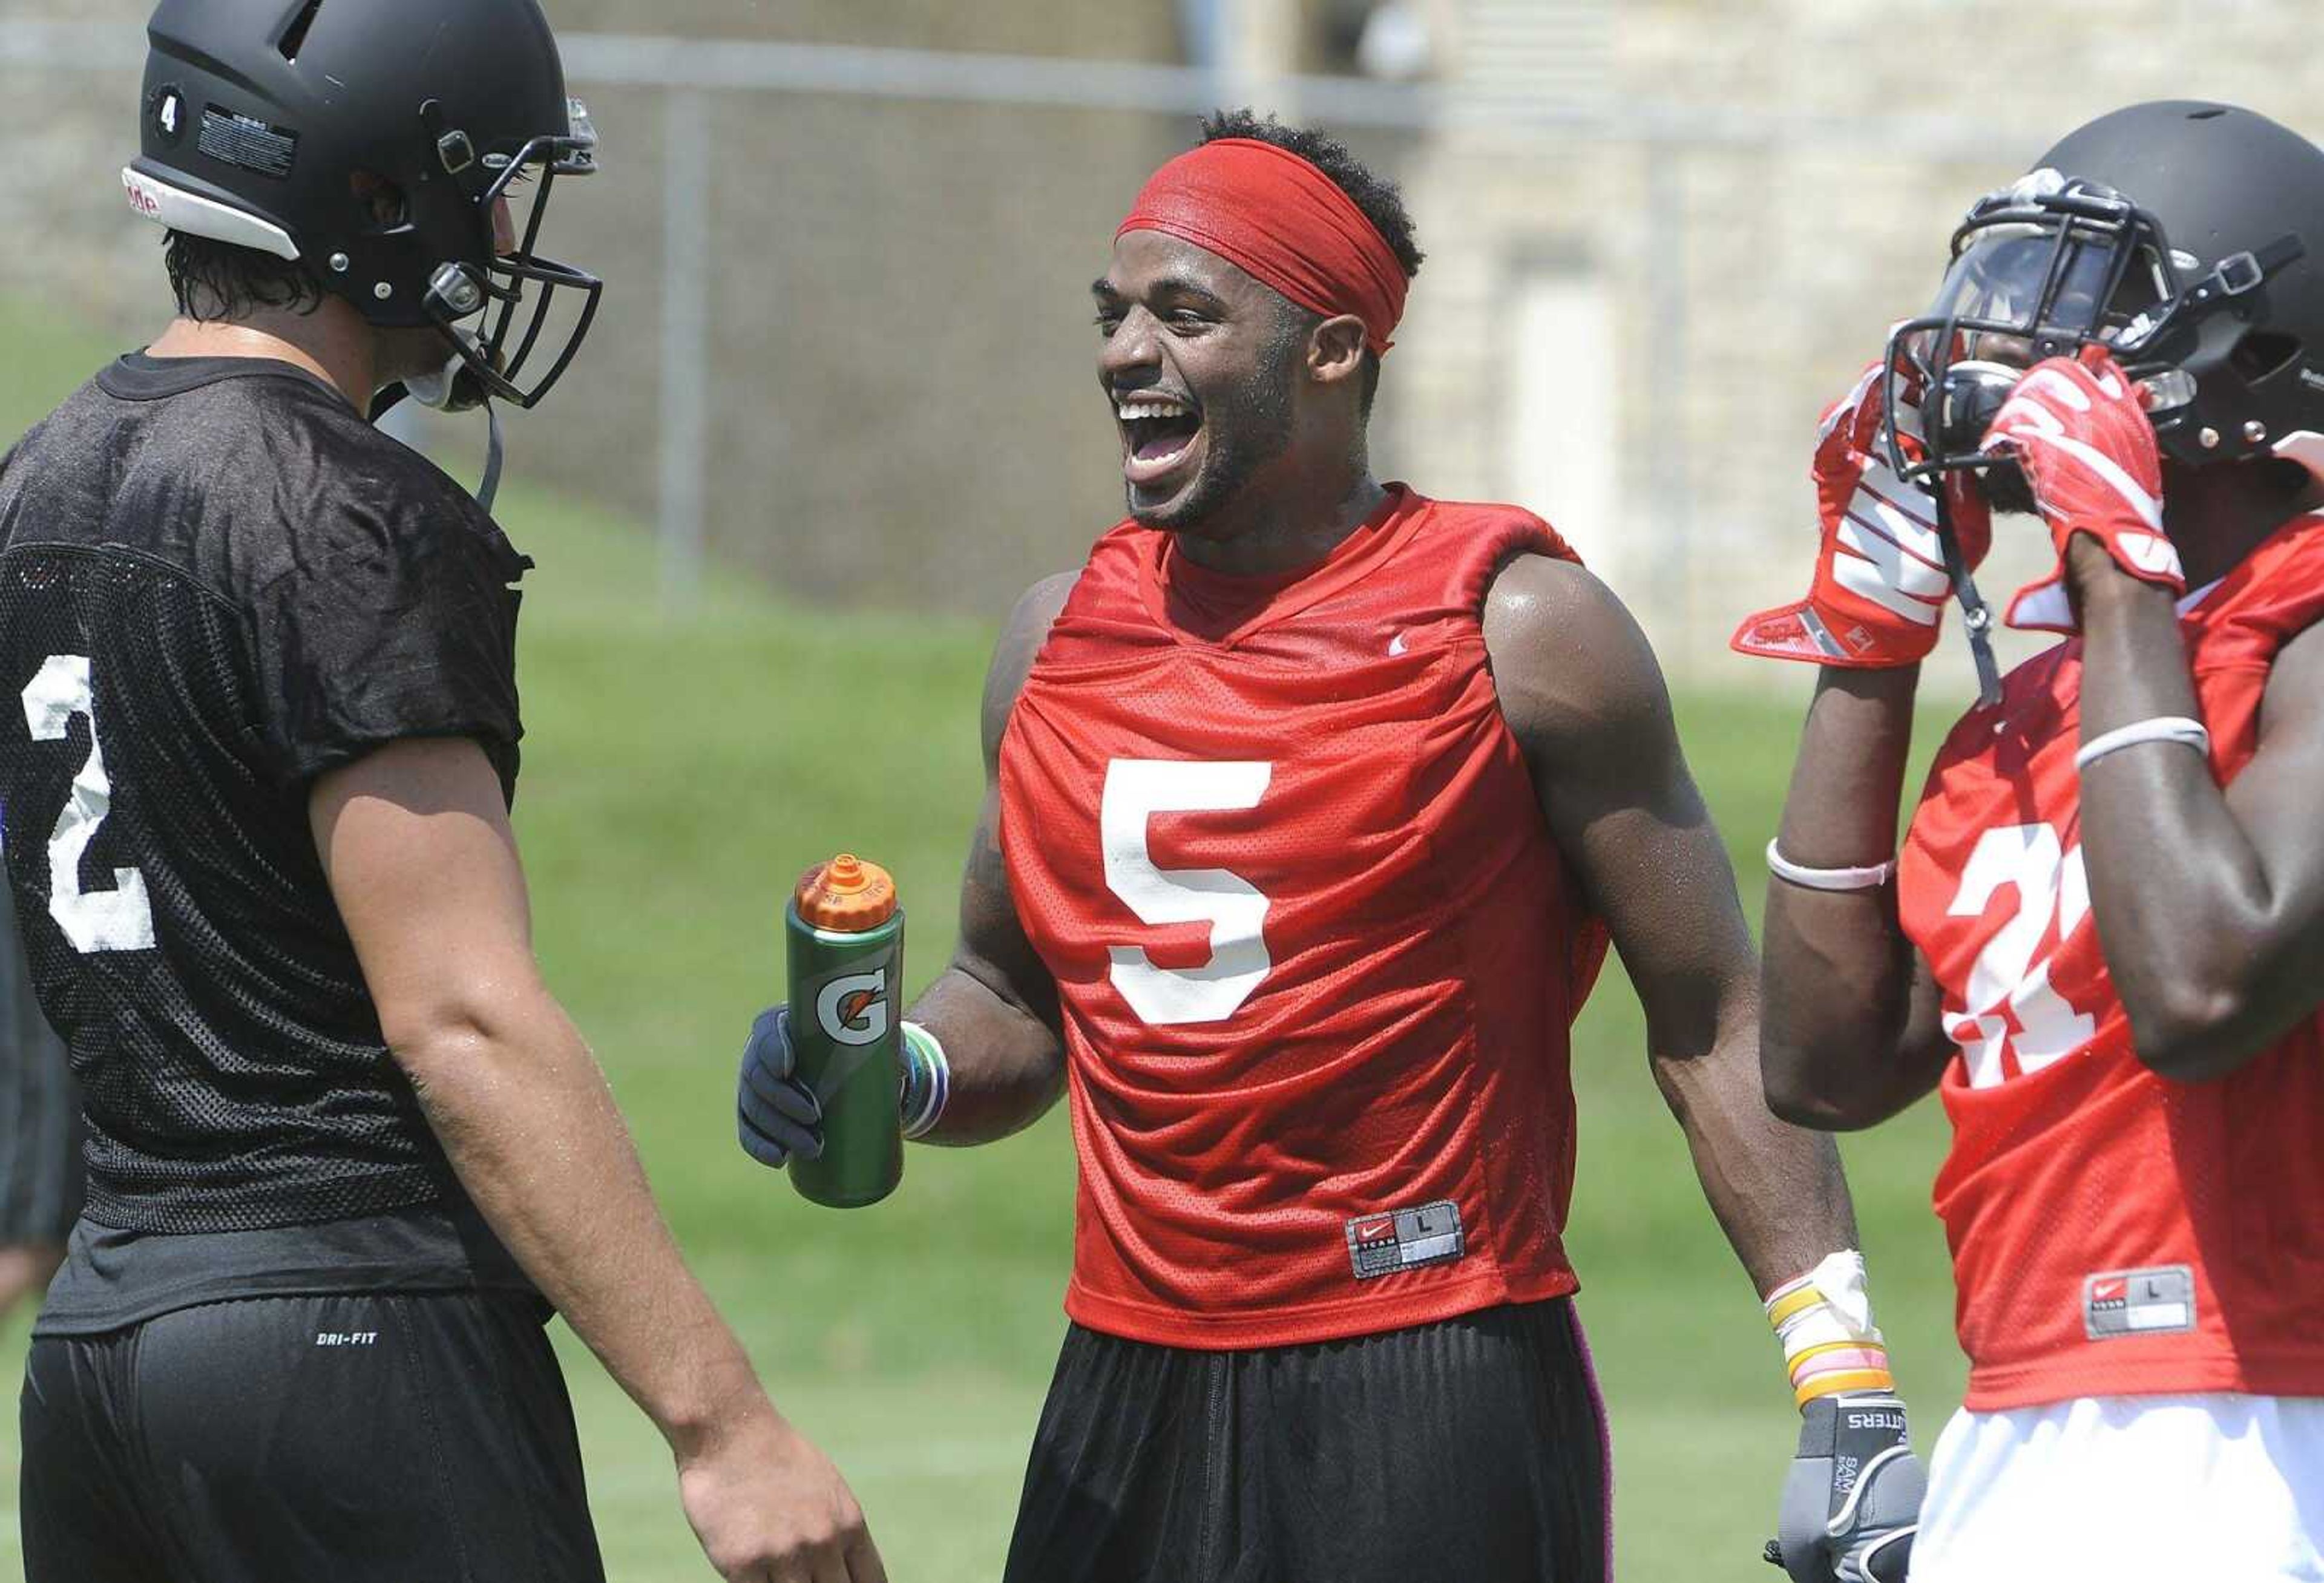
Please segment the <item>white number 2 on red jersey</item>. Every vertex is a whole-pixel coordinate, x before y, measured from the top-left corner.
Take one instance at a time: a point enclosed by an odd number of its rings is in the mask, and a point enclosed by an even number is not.
[[[88,757],[73,780],[47,845],[51,879],[50,914],[72,944],[83,953],[152,949],[156,942],[150,897],[143,873],[134,867],[114,869],[114,889],[82,891],[79,877],[81,861],[111,808],[112,791],[97,723],[89,659],[79,655],[50,656],[21,696],[33,741],[64,741],[77,713],[91,722]]]
[[[1208,922],[1212,960],[1202,968],[1158,968],[1139,946],[1110,946],[1111,980],[1135,1013],[1149,1026],[1218,1023],[1232,1016],[1259,986],[1272,966],[1262,931],[1269,899],[1256,888],[1224,869],[1160,870],[1148,851],[1148,821],[1157,814],[1245,809],[1257,806],[1270,782],[1272,767],[1268,762],[1115,759],[1108,767],[1101,801],[1101,839],[1107,887],[1144,923],[1153,926]]]
[[[1972,967],[1962,1011],[1945,1013],[1944,1030],[1961,1048],[1969,1084],[1981,1089],[2006,1081],[2005,1054],[2015,1056],[2019,1073],[2037,1072],[2086,1044],[2095,1033],[2095,1017],[2070,1006],[2050,984],[2051,958],[2034,959],[2054,923],[2060,945],[2085,921],[2089,911],[2089,890],[2081,847],[2062,850],[2058,832],[2047,823],[1993,828],[1983,833],[1968,862],[1948,915],[1955,917],[1979,918],[2000,889],[2015,888],[2016,910],[1982,948]]]

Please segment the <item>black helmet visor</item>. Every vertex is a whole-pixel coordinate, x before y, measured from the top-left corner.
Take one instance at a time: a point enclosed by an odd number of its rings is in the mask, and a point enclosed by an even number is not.
[[[2140,311],[2162,299],[2153,269],[2117,271],[2122,253],[2117,240],[2069,226],[2048,229],[2015,225],[1987,228],[1973,237],[1954,260],[1923,321],[1956,326],[1968,337],[1959,353],[1972,357],[2025,357],[2039,341],[2113,341]],[[1938,331],[1929,328],[1917,336],[1911,350],[1923,367],[1934,366]]]

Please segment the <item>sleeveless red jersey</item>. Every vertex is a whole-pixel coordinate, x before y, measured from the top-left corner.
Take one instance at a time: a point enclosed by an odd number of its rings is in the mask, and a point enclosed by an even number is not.
[[[1069,1315],[1092,1329],[1143,1341],[1213,1349],[1286,1345],[1381,1331],[1575,1288],[1561,1240],[1574,1164],[1567,1027],[1592,982],[1606,939],[1568,878],[1489,676],[1480,618],[1491,575],[1521,553],[1576,558],[1543,522],[1512,507],[1436,503],[1394,484],[1380,510],[1319,565],[1286,578],[1222,578],[1185,560],[1167,534],[1125,521],[1101,538],[1030,671],[1001,750],[1001,840],[1020,920],[1060,989],[1080,1182]]]
[[[1904,928],[1933,968],[1947,1029],[1960,1048],[1940,1084],[1955,1137],[1934,1191],[1956,1264],[1958,1334],[1972,1365],[1967,1405],[1987,1411],[2098,1395],[2216,1392],[2324,1395],[2324,1013],[2227,1078],[2189,1084],[2162,1079],[2138,1062],[2091,915],[2079,832],[2078,745],[2081,644],[2069,640],[2012,673],[1998,707],[1971,712],[1941,750],[1901,856],[1900,906]],[[2303,518],[2274,535],[2225,579],[2182,607],[2181,621],[2218,780],[2229,783],[2256,750],[2260,702],[2275,653],[2324,614],[2324,518]]]

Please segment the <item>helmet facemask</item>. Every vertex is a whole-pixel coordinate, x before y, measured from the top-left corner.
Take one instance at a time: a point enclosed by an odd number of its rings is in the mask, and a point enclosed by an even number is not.
[[[1894,433],[1899,409],[1910,407],[1918,420],[1903,428],[1927,436],[1927,454],[1919,459],[1892,456],[1901,476],[1929,483],[1946,472],[1973,470],[1997,510],[2030,511],[2033,506],[2014,465],[1979,452],[1986,429],[2020,376],[2034,363],[2098,344],[2122,358],[2152,411],[2158,400],[2184,399],[2185,380],[2159,380],[2169,369],[2139,362],[2137,350],[2152,333],[2160,307],[2179,298],[2182,288],[2159,222],[2117,193],[2042,169],[1980,201],[1953,235],[1951,264],[1929,311],[1894,328],[1888,345],[1885,393]]]
[[[422,298],[423,310],[453,346],[445,378],[413,392],[428,404],[458,411],[494,398],[529,410],[540,401],[570,365],[593,322],[604,286],[599,277],[540,254],[539,240],[557,178],[595,173],[596,140],[584,106],[575,99],[567,134],[536,136],[513,152],[475,152],[458,131],[442,133],[438,145],[447,172],[459,186],[485,242],[468,257],[436,263]],[[501,252],[494,231],[498,207],[535,178],[539,180],[513,251]],[[546,343],[558,347],[529,383],[524,377]],[[558,336],[544,336],[559,315],[568,320]]]
[[[2226,259],[2197,279],[2198,260],[2172,247],[2160,220],[2117,191],[2044,168],[1980,200],[1953,235],[1951,264],[1929,312],[1895,327],[1888,342],[1884,385],[1889,464],[1899,476],[1933,492],[1955,591],[1963,604],[1986,700],[1997,701],[1998,678],[1988,641],[1990,618],[1953,543],[1944,478],[1965,470],[1997,511],[2032,512],[2035,503],[2015,463],[1980,451],[1986,430],[2019,379],[2036,362],[2100,345],[2117,359],[2153,421],[2164,453],[2198,463],[2246,456],[2264,433],[2223,446],[2218,425],[2204,421],[2203,383],[2216,377],[2218,399],[2233,401],[2226,353],[2246,338],[2233,316],[2219,316],[2305,251],[2296,235]],[[1926,436],[1922,455],[1906,455],[1898,434]]]

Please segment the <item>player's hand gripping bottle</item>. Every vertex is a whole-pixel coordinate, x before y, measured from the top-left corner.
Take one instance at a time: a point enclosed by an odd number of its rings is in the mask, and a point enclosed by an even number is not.
[[[786,911],[790,1038],[797,1081],[812,1091],[822,1108],[823,1150],[817,1158],[793,1157],[788,1167],[796,1189],[808,1200],[831,1207],[859,1207],[883,1200],[901,1181],[903,1156],[899,1100],[901,1023],[899,1012],[904,916],[889,873],[847,853],[804,874]]]

